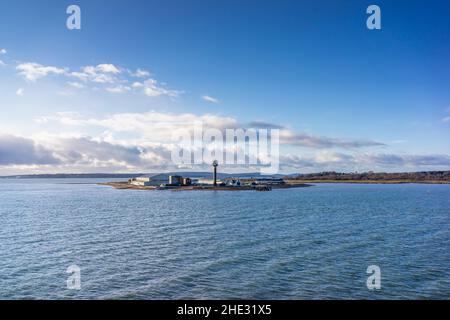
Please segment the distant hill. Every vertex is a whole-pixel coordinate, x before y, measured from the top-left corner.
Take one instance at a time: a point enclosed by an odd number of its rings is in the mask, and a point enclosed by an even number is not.
[[[430,171],[426,172],[415,172],[393,173],[376,173],[372,172],[358,173],[349,173],[327,172],[308,174],[289,175],[288,179],[293,180],[303,180],[307,181],[310,180],[343,181],[404,181],[421,182],[425,181],[446,182],[450,182],[450,171]]]

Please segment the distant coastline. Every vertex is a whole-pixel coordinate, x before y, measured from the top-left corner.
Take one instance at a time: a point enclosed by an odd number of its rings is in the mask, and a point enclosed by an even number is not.
[[[269,177],[283,178],[289,185],[328,183],[376,184],[409,184],[413,183],[426,184],[450,184],[450,171],[425,171],[423,172],[385,173],[376,173],[372,172],[356,173],[325,172],[308,174],[278,174]],[[96,179],[129,179],[139,177],[144,175],[144,173],[88,173],[84,174],[36,174],[22,175],[0,176],[0,179],[81,179],[85,178]],[[245,177],[262,177],[261,173],[220,173],[218,178]],[[178,172],[177,174],[181,174],[191,177],[204,178],[211,178],[211,172]],[[172,172],[166,174],[176,174]]]

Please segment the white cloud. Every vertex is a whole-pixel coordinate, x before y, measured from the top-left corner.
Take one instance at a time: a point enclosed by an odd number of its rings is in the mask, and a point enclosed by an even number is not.
[[[116,66],[112,64],[103,63],[95,66],[86,66],[81,68],[80,71],[72,71],[67,68],[61,68],[53,66],[45,66],[38,63],[29,63],[20,63],[16,68],[21,76],[30,81],[35,81],[50,75],[63,75],[72,80],[76,79],[79,81],[68,81],[67,84],[72,87],[79,89],[86,87],[89,84],[96,84],[91,89],[96,91],[100,90],[104,90],[111,93],[123,93],[130,92],[134,89],[150,97],[156,97],[165,96],[174,98],[182,94],[184,91],[169,89],[164,83],[160,83],[154,79],[150,79],[140,82],[135,82],[130,86],[131,81],[130,76],[141,77],[146,77],[150,75],[148,71],[141,69],[137,69],[136,73],[124,72],[121,70],[128,70]],[[67,95],[71,92],[60,91]],[[0,65],[3,63],[0,60]]]
[[[354,157],[355,161],[359,163],[364,163],[372,165],[385,166],[409,167],[430,166],[443,166],[450,167],[450,156],[443,154],[422,155],[400,154],[402,155],[392,154],[361,154]]]
[[[85,73],[81,72],[71,72],[70,75],[78,79],[79,80],[83,81],[85,82],[89,80],[89,75]]]
[[[60,96],[67,97],[75,95],[76,94],[72,91],[66,90],[60,90],[55,93]]]
[[[449,123],[450,121],[450,116],[447,116],[443,118],[442,121],[444,123]],[[449,107],[444,110],[446,113],[450,113],[450,107]]]
[[[18,73],[27,79],[27,80],[32,81],[36,81],[36,80],[47,76],[51,74],[58,75],[62,75],[66,73],[67,70],[51,66],[44,66],[40,64],[36,63],[24,63],[19,65],[15,68],[20,72]]]
[[[118,74],[122,72],[119,69],[119,68],[112,64],[100,64],[95,67],[95,70],[99,72],[108,73]]]
[[[150,76],[150,72],[146,71],[147,70],[137,69],[135,73],[133,74],[135,77],[142,78],[146,78]]]
[[[26,172],[35,171],[54,173],[55,172],[98,172],[99,169],[108,172],[125,171],[144,172],[149,170],[176,169],[176,166],[171,163],[171,153],[174,147],[169,143],[150,143],[146,141],[116,140],[109,131],[97,137],[84,135],[59,133],[54,135],[46,133],[35,135],[31,137],[24,137],[9,135],[0,135],[0,171],[5,172],[20,168]],[[433,170],[450,167],[450,155],[442,154],[428,155],[406,154],[352,154],[321,151],[309,155],[301,156],[293,154],[281,155],[280,162],[283,170],[302,172],[341,171],[349,172],[354,171],[384,169],[391,171],[398,168],[408,169],[413,172],[418,169]],[[239,171],[252,170],[247,167],[233,168]]]
[[[31,165],[44,170],[66,172],[74,171],[91,172],[100,168],[111,172],[118,171],[127,171],[144,172],[149,169],[174,168],[170,155],[175,146],[171,138],[174,131],[181,128],[189,130],[192,134],[192,126],[201,123],[204,130],[209,129],[234,129],[242,127],[235,118],[209,114],[198,115],[189,113],[175,114],[151,111],[144,113],[121,113],[99,118],[87,118],[76,112],[61,112],[54,115],[36,119],[37,122],[55,130],[53,134],[48,133],[35,135],[28,141],[7,137],[0,141],[0,154],[6,154],[3,166],[18,165],[29,165],[24,169],[31,170]],[[333,171],[389,170],[394,171],[406,169],[413,171],[418,170],[437,170],[450,167],[450,155],[442,154],[434,154],[424,155],[356,152],[361,148],[367,146],[358,140],[348,140],[342,146],[342,140],[326,137],[319,137],[293,132],[289,135],[300,139],[299,146],[305,145],[313,149],[306,152],[302,151],[300,156],[299,151],[289,146],[291,154],[282,153],[280,160],[283,170],[304,172]],[[14,147],[17,142],[31,153],[30,159],[26,158],[28,152],[21,153]],[[57,162],[55,166],[45,170],[45,164]],[[281,141],[283,149],[287,143],[292,147],[292,141]],[[338,152],[333,149],[337,146],[346,151]],[[80,133],[74,134],[66,133],[74,131]],[[242,170],[252,170],[244,166]],[[275,124],[263,124],[275,127]],[[0,170],[5,170],[0,163]],[[83,134],[90,131],[91,135]],[[36,151],[32,152],[33,145]],[[97,135],[91,134],[97,131]]]
[[[16,92],[16,95],[19,96],[23,96],[24,94],[24,89],[23,88],[19,88]]]
[[[305,147],[315,150],[339,149],[356,150],[364,148],[384,146],[384,144],[379,142],[368,140],[347,139],[347,140],[295,132],[270,123],[260,122],[253,122],[249,124],[250,126],[239,124],[236,118],[215,115],[211,114],[197,115],[188,113],[180,114],[176,114],[157,112],[152,112],[142,113],[126,113],[114,114],[105,118],[84,118],[78,114],[57,114],[57,116],[47,117],[48,119],[66,124],[100,127],[105,128],[114,132],[129,132],[141,137],[149,141],[160,142],[166,142],[171,136],[174,131],[181,128],[192,130],[195,123],[202,124],[203,129],[220,129],[223,133],[225,129],[246,128],[244,127],[261,128],[280,129],[280,143],[294,147]],[[120,93],[131,89],[119,87],[117,88],[111,88],[111,92]]]
[[[105,74],[98,73],[94,74],[76,72],[72,72],[71,74],[74,78],[75,77],[84,82],[88,82],[88,81],[97,83],[102,84],[111,84],[116,82],[116,81],[115,77]]]
[[[118,78],[116,76],[122,73],[119,68],[111,64],[99,64],[101,65],[83,67],[81,72],[72,72],[71,76],[75,77],[84,82],[93,82],[101,84],[116,84],[116,86],[110,86],[104,89],[108,92],[113,93],[123,93],[131,91],[131,88],[139,90],[147,96],[154,97],[164,96],[175,97],[179,96],[183,91],[171,90],[158,83],[158,81],[154,79],[148,79],[142,82],[134,82],[130,87],[123,84],[124,83],[129,83],[129,79],[124,77]],[[132,75],[138,77],[146,77],[151,74],[147,71],[139,69]]]
[[[77,113],[70,112],[58,113],[55,115],[43,117],[36,119],[39,123],[46,123],[50,121],[56,122],[63,125],[82,126],[95,129],[102,128],[117,133],[129,133],[143,141],[167,143],[175,130],[182,128],[192,129],[192,125],[196,123],[201,123],[204,129],[215,128],[222,130],[237,127],[237,120],[231,117],[226,117],[209,114],[197,115],[188,113],[180,114],[163,113],[151,111],[144,113],[122,113],[116,114],[103,118],[86,118]]]
[[[91,82],[103,84],[110,84],[119,82],[119,80],[114,76],[123,73],[119,68],[112,64],[100,64],[96,66],[86,66],[81,68],[81,72],[71,72],[70,75],[84,82]]]
[[[425,155],[403,154],[387,154],[365,153],[350,154],[324,151],[305,156],[301,156],[289,154],[280,156],[280,161],[282,168],[287,168],[301,170],[307,172],[334,171],[344,171],[348,172],[357,171],[370,171],[379,169],[385,171],[405,170],[407,171],[444,169],[450,167],[450,155],[443,154]]]
[[[120,86],[113,87],[109,87],[105,89],[107,91],[111,93],[123,93],[127,92],[131,90],[131,88],[127,86],[119,85]]]
[[[298,146],[321,149],[332,148],[338,148],[351,149],[369,147],[385,146],[385,144],[380,142],[369,140],[350,140],[340,139],[328,137],[317,136],[305,133],[297,133],[286,129],[282,129],[284,130],[280,130],[280,142],[291,145]]]
[[[102,73],[110,73],[117,74],[121,72],[118,68],[111,64],[100,64],[96,66],[86,66],[82,68],[82,71],[86,74],[93,76],[95,76]]]
[[[3,48],[0,49],[0,54],[6,54],[7,52],[7,50]]]
[[[219,100],[216,98],[206,95],[205,95],[201,97],[203,98],[202,99],[207,102],[214,103],[219,103]]]
[[[68,85],[72,87],[77,89],[81,89],[85,87],[84,85],[78,82],[68,82]]]
[[[133,88],[140,88],[144,87],[144,84],[140,82],[134,82],[132,85]]]
[[[56,121],[61,124],[67,126],[77,126],[84,125],[85,121],[81,115],[77,112],[70,111],[67,111],[63,112],[57,112],[55,115],[51,116],[46,116],[35,119],[36,122],[40,124],[45,124],[49,122],[50,121]]]
[[[154,79],[149,79],[141,83],[137,82],[133,84],[133,87],[138,88],[142,88],[145,95],[152,97],[166,96],[173,97],[177,97],[183,93],[184,92],[180,91],[168,89],[158,83],[158,81]]]

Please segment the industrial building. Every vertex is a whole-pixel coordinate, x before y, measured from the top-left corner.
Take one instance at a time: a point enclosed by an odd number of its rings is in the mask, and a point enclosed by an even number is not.
[[[151,175],[143,176],[128,180],[131,185],[147,187],[148,186],[160,187],[161,186],[187,186],[191,185],[191,179],[176,175],[160,174]]]
[[[129,183],[136,186],[155,186],[155,187],[159,186],[163,184],[168,184],[169,182],[169,175],[165,174],[156,174],[152,175],[148,175],[135,178],[129,180]]]
[[[220,180],[217,180],[205,178],[200,178],[196,180],[196,184],[199,185],[205,185],[212,186],[217,185],[221,185],[225,184]]]
[[[181,186],[183,183],[183,177],[181,176],[176,175],[172,175],[170,176],[169,177],[169,185],[174,186]]]
[[[270,177],[241,177],[243,178],[236,177],[232,177],[219,180],[217,170],[219,164],[217,160],[212,163],[213,169],[213,178],[189,178],[174,174],[160,174],[148,175],[135,178],[129,180],[130,185],[146,187],[155,187],[168,188],[190,186],[195,186],[208,188],[209,187],[228,187],[257,188],[266,186],[269,190],[273,186],[280,185],[280,186],[285,184],[284,180],[280,178]]]

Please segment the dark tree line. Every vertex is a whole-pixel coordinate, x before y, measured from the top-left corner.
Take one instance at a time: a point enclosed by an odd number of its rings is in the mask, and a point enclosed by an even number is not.
[[[450,171],[431,171],[427,172],[416,172],[394,173],[376,173],[372,172],[356,173],[323,172],[319,173],[307,174],[300,174],[292,179],[299,180],[353,180],[376,181],[408,180],[409,181],[450,181]]]

